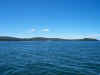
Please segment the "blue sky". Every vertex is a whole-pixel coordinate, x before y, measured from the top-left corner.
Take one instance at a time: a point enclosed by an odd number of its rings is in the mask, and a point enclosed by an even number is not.
[[[8,36],[25,37],[51,37],[68,38],[79,38],[88,37],[92,37],[100,39],[100,0],[0,0],[0,36]]]

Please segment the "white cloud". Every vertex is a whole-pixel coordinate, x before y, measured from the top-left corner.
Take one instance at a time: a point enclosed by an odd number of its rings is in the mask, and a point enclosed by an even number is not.
[[[42,29],[43,32],[48,32],[50,30],[46,28],[47,29]]]
[[[95,38],[100,37],[100,34],[93,34],[91,35],[87,35],[87,37],[90,37]]]
[[[37,30],[35,29],[31,29],[31,32],[35,32]]]
[[[75,39],[88,38],[95,38],[99,39],[100,38],[100,34],[71,34],[73,35],[67,34],[62,34],[58,36],[61,36],[66,39]]]

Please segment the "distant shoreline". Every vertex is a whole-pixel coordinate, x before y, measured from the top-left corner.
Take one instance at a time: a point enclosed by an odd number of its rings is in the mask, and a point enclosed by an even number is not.
[[[76,39],[68,39],[54,38],[50,38],[40,37],[26,38],[20,38],[14,37],[4,36],[0,36],[0,41],[50,41],[48,40],[54,41],[58,41],[62,40],[67,41],[100,41],[98,39],[90,38]]]

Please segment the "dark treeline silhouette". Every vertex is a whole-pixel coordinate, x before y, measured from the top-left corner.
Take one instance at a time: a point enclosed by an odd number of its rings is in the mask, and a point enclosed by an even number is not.
[[[1,36],[0,39],[0,41],[45,41],[49,40],[54,41],[64,40],[65,41],[98,41],[98,40],[93,38],[89,38],[77,39],[67,39],[55,38],[50,38],[40,37],[28,38],[21,38],[11,37],[5,36]]]

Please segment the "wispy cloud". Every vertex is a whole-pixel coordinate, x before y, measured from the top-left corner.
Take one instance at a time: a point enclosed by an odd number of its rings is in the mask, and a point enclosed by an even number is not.
[[[35,30],[37,29],[32,28],[32,29],[27,30],[25,33],[29,34],[37,31]]]
[[[49,32],[49,29],[47,28],[38,30],[34,28],[33,28],[29,30],[30,33],[37,32],[42,32],[40,33],[45,32]]]
[[[44,32],[49,32],[49,29],[47,28],[41,30]]]
[[[62,38],[69,39],[75,39],[88,38],[95,38],[99,39],[100,35],[100,34],[61,34],[57,36],[61,36]]]
[[[33,28],[32,27],[31,32],[35,32],[37,30]]]
[[[92,34],[90,35],[86,35],[86,37],[90,37],[95,38],[100,37],[100,34]]]

